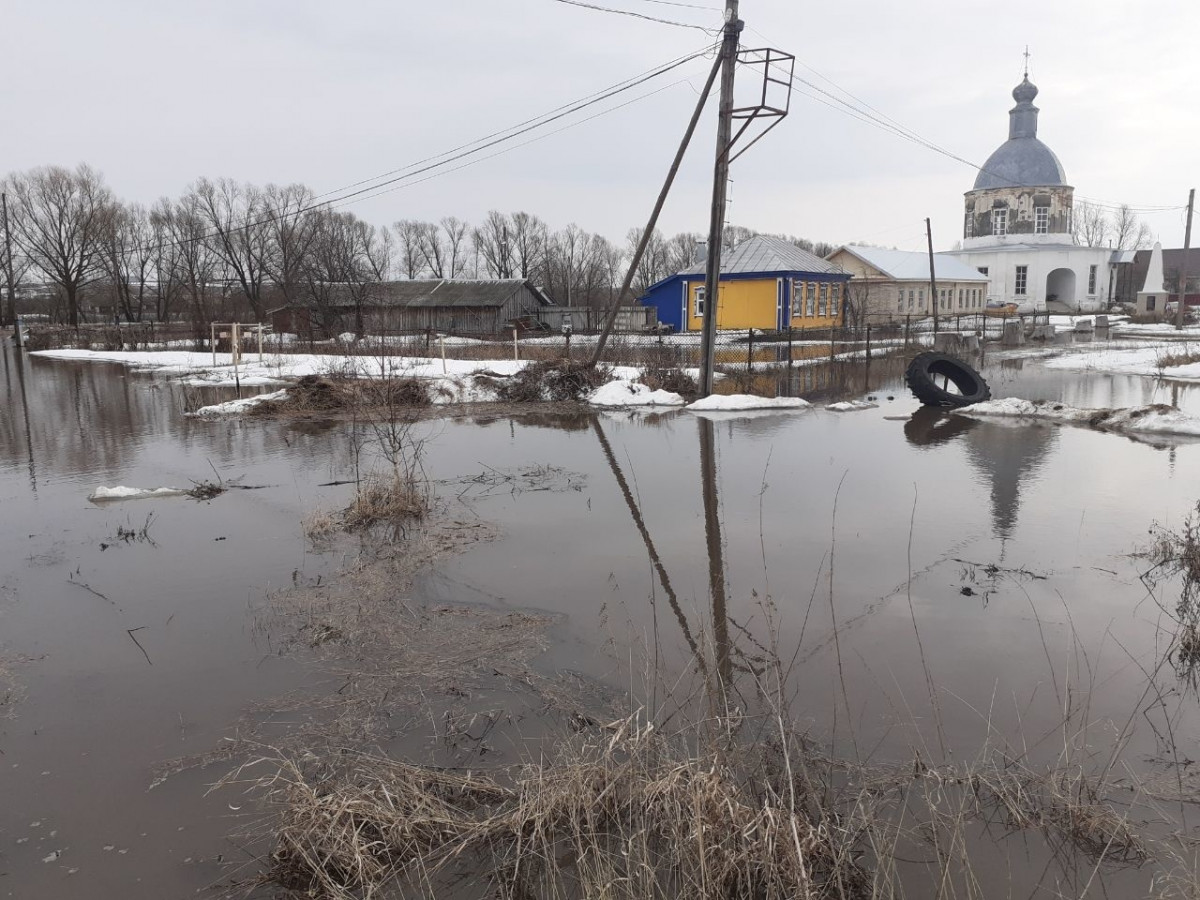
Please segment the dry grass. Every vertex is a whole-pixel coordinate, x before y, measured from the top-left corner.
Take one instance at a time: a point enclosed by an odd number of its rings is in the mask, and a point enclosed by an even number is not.
[[[679,394],[688,400],[699,395],[699,386],[696,379],[681,369],[673,367],[653,368],[646,367],[642,371],[639,380],[653,390],[663,390]]]
[[[840,845],[841,838],[799,798],[783,764],[774,767],[774,779],[746,778],[746,772],[711,757],[690,755],[685,744],[666,738],[637,716],[592,729],[591,739],[561,751],[556,758],[491,772],[456,773],[370,756],[315,764],[286,759],[263,761],[278,771],[259,785],[283,811],[266,881],[313,897],[340,898],[405,894],[406,885],[436,897],[464,877],[501,898],[605,897],[614,900],[651,897],[742,898],[855,898],[869,896],[870,877]]]
[[[342,527],[348,530],[359,530],[383,523],[393,523],[423,518],[430,510],[434,500],[428,482],[391,473],[368,477],[342,515]]]
[[[1164,369],[1200,363],[1200,350],[1196,350],[1190,345],[1185,344],[1182,349],[1162,353],[1157,358],[1155,365],[1161,374]]]
[[[569,401],[578,400],[609,380],[610,372],[606,367],[593,367],[586,363],[556,360],[530,363],[513,376],[506,378],[486,376],[475,376],[495,391],[499,400],[516,403],[532,403],[550,401]]]

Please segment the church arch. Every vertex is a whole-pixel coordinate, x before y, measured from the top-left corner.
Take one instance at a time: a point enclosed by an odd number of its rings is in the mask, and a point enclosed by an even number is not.
[[[1076,276],[1074,270],[1067,268],[1056,268],[1047,275],[1045,298],[1047,302],[1057,301],[1073,308],[1077,307],[1076,294]]]

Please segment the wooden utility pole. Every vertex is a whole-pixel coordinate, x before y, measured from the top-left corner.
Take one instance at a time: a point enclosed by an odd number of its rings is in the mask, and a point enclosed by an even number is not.
[[[933,311],[933,321],[934,333],[937,334],[939,330],[939,308],[937,295],[936,282],[935,266],[932,243],[931,230],[931,222],[929,218],[926,218],[927,243],[929,264],[931,299]]]
[[[590,361],[592,367],[598,363],[614,326],[621,304],[629,291],[638,266],[651,239],[661,212],[707,101],[721,64],[720,58],[714,63],[685,132],[646,226],[636,247],[623,282],[605,319],[603,327]]]
[[[6,282],[7,292],[6,319],[8,323],[12,325],[15,333],[17,328],[15,309],[15,295],[14,272],[6,194],[0,193],[0,207],[2,214],[5,239]]]
[[[744,23],[738,18],[739,0],[727,0],[723,41],[719,58],[721,62],[721,88],[713,190],[708,246],[702,338],[700,385],[700,396],[712,394],[714,371],[715,345],[721,255],[728,181],[729,159],[734,101],[734,85],[740,34]]]
[[[1176,311],[1176,329],[1180,330],[1183,326],[1186,301],[1186,291],[1188,272],[1188,258],[1190,247],[1195,191],[1194,187],[1189,192],[1189,199],[1187,209],[1183,258],[1180,266],[1179,285],[1179,299]]]

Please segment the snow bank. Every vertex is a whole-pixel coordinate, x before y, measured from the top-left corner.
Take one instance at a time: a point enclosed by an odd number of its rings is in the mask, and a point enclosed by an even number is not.
[[[652,390],[646,385],[636,382],[616,380],[601,386],[588,395],[587,402],[594,406],[610,408],[656,406],[682,406],[686,401],[678,394],[663,390]]]
[[[1169,344],[1157,343],[1152,346],[1133,349],[1109,347],[1088,351],[1068,354],[1045,361],[1044,365],[1049,368],[1082,371],[1093,371],[1188,380],[1200,380],[1200,362],[1169,366],[1161,364],[1167,357],[1187,354],[1198,350],[1194,344],[1177,342]]]
[[[229,401],[222,403],[202,407],[187,415],[195,417],[215,417],[242,414],[255,407],[265,403],[275,402],[284,400],[287,395],[287,389],[273,392]]]
[[[771,398],[740,394],[726,395],[714,394],[690,404],[685,408],[692,411],[719,411],[768,410],[803,409],[810,407],[808,402],[800,398],[777,397]]]
[[[125,486],[108,487],[100,486],[87,498],[93,502],[104,501],[133,500],[183,496],[187,496],[188,492],[177,488],[163,487],[152,489],[147,489]]]
[[[1200,418],[1186,414],[1175,408],[1161,404],[1117,409],[1081,409],[1050,401],[1032,401],[1013,398],[1003,398],[984,402],[954,410],[959,414],[984,417],[992,416],[1034,418],[1069,424],[1084,425],[1104,430],[1148,434],[1160,434],[1200,436]]]
[[[878,408],[878,404],[867,401],[857,400],[833,403],[826,406],[827,410],[838,412],[844,412],[855,411]]]

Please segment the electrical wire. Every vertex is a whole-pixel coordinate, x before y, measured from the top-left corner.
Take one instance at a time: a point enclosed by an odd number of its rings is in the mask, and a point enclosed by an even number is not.
[[[467,144],[461,145],[459,149],[427,158],[436,162],[417,163],[386,173],[389,177],[379,176],[350,185],[354,190],[330,191],[318,196],[331,198],[309,203],[294,210],[255,220],[250,219],[196,236],[153,245],[136,245],[119,252],[123,257],[155,247],[163,249],[207,241],[234,232],[256,227],[278,220],[285,221],[322,207],[341,208],[358,199],[368,199],[390,191],[380,189],[441,168],[545,126],[638,86],[712,52],[713,47],[709,45],[572,103],[557,108],[548,113]],[[655,91],[551,132],[555,134],[659,92]],[[450,170],[455,171],[474,163],[469,163]],[[687,81],[682,79],[667,87]],[[535,141],[528,141],[518,146],[524,146]],[[481,159],[493,158],[498,153]],[[367,188],[360,186],[372,182]],[[428,178],[411,183],[420,183]]]
[[[671,20],[631,11],[602,6],[577,0],[553,0],[557,2],[587,9],[632,17],[653,22],[679,27],[699,30],[711,34],[715,34],[713,30],[699,25]]]
[[[565,125],[559,128],[517,144],[502,149],[486,156],[471,160],[449,169],[440,170],[414,181],[406,181],[360,198],[364,201],[396,191],[414,186],[500,156],[512,151],[540,141],[629,106],[682,84],[688,83],[688,79],[683,78],[654,90]],[[331,208],[341,208],[345,203]]]
[[[1012,186],[1022,185],[959,155],[931,141],[872,106],[801,60],[797,59],[799,64],[856,102],[850,102],[793,73],[791,77],[794,85],[803,85],[829,100],[800,89],[801,95],[817,101],[855,119],[909,141],[983,173],[988,174]],[[1182,209],[1184,205],[1134,205],[1094,199],[1078,195],[1080,200],[1115,211],[1127,206],[1131,212],[1161,212]],[[748,29],[766,40],[766,36],[752,27]],[[774,68],[787,72],[780,63],[771,63]]]

